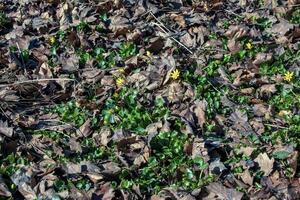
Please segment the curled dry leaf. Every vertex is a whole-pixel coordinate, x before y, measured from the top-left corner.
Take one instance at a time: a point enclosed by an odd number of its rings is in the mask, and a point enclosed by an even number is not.
[[[91,126],[91,121],[89,118],[79,129],[78,131],[77,129],[77,133],[85,137],[87,137],[92,133]]]
[[[48,64],[44,62],[40,67],[38,73],[41,78],[46,78],[44,79],[50,78],[54,77],[53,76],[52,72]]]
[[[203,124],[204,125],[206,121],[205,116],[206,109],[207,107],[207,103],[205,99],[201,101],[196,101],[195,104],[194,112],[197,118],[197,121],[200,127],[203,128]]]
[[[0,134],[2,134],[8,137],[12,137],[14,132],[13,129],[13,127],[9,127],[8,124],[8,123],[9,122],[5,121],[0,120]]]
[[[4,181],[2,177],[2,175],[0,175],[0,196],[9,197],[11,197],[12,194],[11,193]]]

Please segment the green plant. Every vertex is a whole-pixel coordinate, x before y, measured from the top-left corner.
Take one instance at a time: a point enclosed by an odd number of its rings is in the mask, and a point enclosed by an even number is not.
[[[56,105],[52,108],[47,109],[48,112],[52,113],[56,113],[61,117],[62,121],[70,123],[74,123],[77,127],[81,126],[86,120],[88,116],[88,112],[82,108],[77,105],[76,104],[74,101],[69,101],[69,102],[57,105]]]
[[[290,21],[295,24],[299,24],[300,22],[300,9],[296,9],[295,12],[294,10],[290,18]]]
[[[258,18],[255,20],[255,24],[259,29],[263,31],[263,30],[267,28],[271,28],[272,24],[272,22],[270,22],[268,18],[264,17],[260,17],[262,18]]]
[[[109,125],[114,128],[123,128],[140,133],[144,132],[146,127],[151,123],[167,118],[169,114],[169,110],[163,106],[162,100],[156,100],[156,106],[151,109],[147,109],[142,105],[138,101],[138,91],[133,89],[124,87],[117,96],[116,98],[107,99],[105,108],[102,110],[102,114],[103,120],[105,125]]]
[[[86,32],[89,28],[89,24],[86,22],[82,21],[79,23],[80,24],[76,26],[77,33],[78,32]]]
[[[93,53],[95,54],[93,54],[95,58],[98,62],[98,64],[99,68],[103,69],[110,68],[115,65],[115,61],[116,53],[113,51],[107,51],[106,53],[105,49],[101,48],[96,48]]]
[[[16,172],[19,168],[21,166],[27,165],[30,162],[27,159],[20,157],[15,154],[12,153],[3,158],[1,158],[1,162],[2,162],[0,169],[0,174],[4,174],[5,175],[10,176]]]
[[[10,24],[10,20],[5,13],[0,11],[0,28],[4,28],[8,26]]]
[[[125,42],[121,44],[119,49],[119,53],[122,58],[127,58],[136,54],[137,52],[137,48],[135,44],[130,42]]]
[[[133,183],[139,185],[141,191],[147,194],[151,194],[159,192],[163,188],[167,186],[178,187],[183,187],[190,190],[203,186],[213,180],[213,175],[205,176],[204,171],[208,168],[208,164],[203,159],[199,157],[192,159],[184,153],[184,144],[191,139],[189,136],[176,131],[172,131],[168,132],[161,132],[151,140],[151,156],[146,165],[141,168],[138,172],[138,178],[133,180],[128,175],[123,173],[122,177],[121,186],[129,189],[133,184]]]

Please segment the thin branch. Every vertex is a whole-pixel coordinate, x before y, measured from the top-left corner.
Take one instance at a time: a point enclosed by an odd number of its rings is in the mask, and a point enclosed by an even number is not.
[[[243,18],[243,16],[236,13],[230,10],[224,9],[227,13],[231,14],[240,18]]]
[[[265,124],[263,125],[269,126],[274,128],[287,129],[288,129],[288,127],[278,126],[280,125],[269,124]]]
[[[169,37],[185,49],[191,54],[193,54],[193,52],[187,47],[182,43],[172,36],[171,36],[169,32],[170,32],[168,28],[167,29],[161,21],[160,22],[158,18],[154,16],[154,15],[150,10],[149,14],[150,13],[158,23],[153,22],[153,24],[159,27],[164,33],[168,35],[168,37]]]
[[[44,81],[75,81],[75,79],[63,78],[50,78],[48,79],[39,79],[29,80],[21,81],[9,84],[4,84],[0,85],[0,89],[2,87],[5,87],[17,85],[27,83],[41,82]]]

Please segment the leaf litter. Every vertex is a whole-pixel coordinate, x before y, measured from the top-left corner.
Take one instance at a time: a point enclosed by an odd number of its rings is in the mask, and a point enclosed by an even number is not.
[[[299,142],[300,127],[299,40],[300,15],[297,1],[274,0],[270,1],[223,1],[179,1],[175,0],[161,1],[52,1],[12,1],[0,2],[0,161],[0,199],[192,199],[300,199]]]

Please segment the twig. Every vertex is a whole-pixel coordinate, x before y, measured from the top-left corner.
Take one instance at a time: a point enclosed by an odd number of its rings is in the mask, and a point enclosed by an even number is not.
[[[168,32],[163,29],[160,25],[154,22],[152,23],[157,26],[166,34],[177,43],[185,49],[191,54],[193,54],[193,52],[187,47],[182,43],[172,36],[170,36]]]
[[[242,18],[244,17],[240,15],[235,13],[236,12],[234,12],[230,10],[224,9],[226,12],[241,18]]]
[[[284,129],[288,129],[288,127],[278,126],[280,125],[268,124],[264,124],[264,125],[276,128]]]
[[[296,4],[292,5],[288,5],[287,7],[296,7],[300,6],[300,4]]]
[[[154,15],[152,11],[148,12],[153,16],[156,21],[169,32],[171,32],[158,18]]]
[[[2,87],[5,87],[17,85],[27,83],[41,82],[44,81],[75,81],[75,79],[63,78],[50,78],[48,79],[39,79],[29,80],[21,81],[9,84],[4,84],[0,85],[0,89]]]
[[[159,27],[164,33],[168,35],[168,37],[169,37],[185,49],[191,54],[193,55],[193,52],[187,47],[182,43],[172,36],[170,36],[170,35],[169,31],[170,32],[168,28],[166,28],[162,22],[160,22],[158,18],[154,16],[154,15],[150,10],[149,14],[150,13],[158,23],[153,22],[153,24]]]

